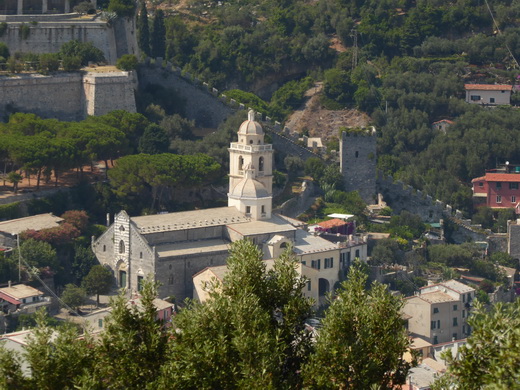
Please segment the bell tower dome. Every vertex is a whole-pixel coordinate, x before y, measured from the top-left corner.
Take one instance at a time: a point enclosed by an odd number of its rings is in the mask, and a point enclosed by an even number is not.
[[[229,149],[230,159],[230,184],[228,196],[228,205],[234,207],[255,219],[271,219],[272,203],[272,178],[273,152],[271,144],[264,144],[264,132],[261,125],[255,119],[254,110],[249,110],[248,119],[241,124],[238,133],[238,142],[232,142]]]

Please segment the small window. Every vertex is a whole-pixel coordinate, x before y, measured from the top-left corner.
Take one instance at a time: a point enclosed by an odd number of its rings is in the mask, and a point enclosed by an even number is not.
[[[516,203],[516,196],[511,196],[511,203]]]
[[[435,314],[439,313],[439,309],[438,308],[434,308],[433,310],[433,314]]]
[[[462,318],[465,318],[465,310],[462,310]]]
[[[458,305],[453,305],[453,311],[457,311],[458,307]]]
[[[459,318],[455,317],[453,319],[453,326],[458,326],[458,319]]]
[[[437,320],[437,328],[441,329],[440,328],[440,320]]]
[[[261,213],[264,214],[265,214],[265,205],[262,205],[261,208]]]
[[[464,304],[466,300],[466,295],[464,294],[462,296]]]
[[[360,250],[359,249],[355,251],[355,258],[359,258],[360,256]]]
[[[144,278],[143,276],[137,276],[137,289],[138,291],[142,291],[143,286],[143,282]]]
[[[141,260],[143,257],[143,252],[140,252],[139,257]]]
[[[453,340],[457,340],[458,336],[457,333],[453,333],[452,336]]]
[[[103,245],[103,252],[106,252],[106,245]]]
[[[303,265],[306,265],[306,261],[301,261],[302,266]]]
[[[495,103],[495,98],[491,97],[490,99],[490,103]]]
[[[517,189],[519,188],[518,183],[519,182],[510,182],[509,185],[509,189]]]
[[[125,230],[124,226],[121,225],[119,229],[121,232],[125,231]]]
[[[264,171],[264,157],[260,157],[259,160],[259,171],[262,172]]]
[[[434,346],[436,344],[438,344],[438,337],[436,336],[434,336],[433,341]]]
[[[125,244],[123,240],[121,240],[119,244],[119,252],[120,254],[124,254],[125,252]]]
[[[431,327],[432,331],[434,329],[436,329],[436,322],[435,321],[431,321]]]
[[[251,139],[249,143],[252,144],[255,142],[252,140]]]
[[[359,153],[357,150],[355,153],[355,157],[358,158],[359,157]]]
[[[172,268],[172,264],[169,265],[169,270],[173,269]]]
[[[483,182],[479,182],[478,185],[479,187],[483,187]]]
[[[251,206],[246,206],[246,214],[250,214],[251,212]]]
[[[473,101],[480,101],[481,99],[480,95],[471,95],[470,99]]]
[[[502,183],[500,182],[496,182],[496,187],[497,189],[501,189],[502,187]]]
[[[496,203],[502,203],[502,197],[499,195],[497,195],[496,199]]]
[[[98,327],[101,328],[103,327],[103,319],[98,319]]]
[[[239,156],[238,163],[238,169],[241,170],[243,169],[244,160],[242,156]]]
[[[173,284],[174,280],[173,274],[170,274],[168,280],[168,284],[171,285]]]
[[[310,279],[307,283],[307,290],[310,291],[311,291],[311,287],[312,289],[311,284],[311,282]]]

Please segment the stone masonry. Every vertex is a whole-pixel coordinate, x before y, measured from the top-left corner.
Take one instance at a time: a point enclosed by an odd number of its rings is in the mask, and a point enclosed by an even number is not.
[[[367,130],[363,133],[353,133],[343,132],[340,141],[340,168],[344,179],[345,187],[345,191],[349,192],[357,190],[364,201],[368,204],[374,204],[376,197],[376,163],[377,159],[376,148],[376,131],[373,127]]]

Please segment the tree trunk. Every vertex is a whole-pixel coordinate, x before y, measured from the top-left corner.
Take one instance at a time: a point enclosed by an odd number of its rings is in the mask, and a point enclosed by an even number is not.
[[[97,294],[96,307],[99,307],[99,294]]]
[[[37,174],[37,183],[36,190],[39,191],[40,185],[41,174],[42,168],[39,168]]]
[[[105,178],[108,179],[108,160],[106,159],[104,160],[105,166]]]

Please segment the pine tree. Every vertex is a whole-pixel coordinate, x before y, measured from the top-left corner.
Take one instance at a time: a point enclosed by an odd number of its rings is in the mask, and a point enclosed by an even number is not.
[[[166,36],[166,32],[164,20],[164,12],[161,10],[157,10],[153,22],[153,27],[151,41],[151,49],[152,57],[156,58],[159,57],[164,58],[165,56]]]
[[[150,35],[148,19],[148,15],[145,0],[141,0],[141,6],[137,22],[138,38],[138,45],[140,49],[146,56],[150,56]]]
[[[259,388],[263,389],[296,388],[300,382],[299,370],[310,349],[310,337],[304,333],[304,321],[310,314],[312,302],[303,296],[302,289],[306,282],[296,272],[297,261],[289,251],[276,260],[272,270],[267,271],[260,251],[251,241],[239,241],[232,244],[228,261],[229,271],[222,283],[215,282],[210,288],[210,299],[203,304],[194,302],[175,317],[174,323],[178,330],[170,344],[169,361],[165,363],[159,385],[161,389],[177,388],[182,389],[206,388],[233,389]]]
[[[309,388],[332,389],[370,389],[373,385],[378,389],[388,389],[404,383],[410,364],[403,360],[403,353],[407,350],[410,343],[400,313],[403,302],[401,298],[392,296],[385,285],[374,283],[369,290],[365,289],[367,275],[361,271],[360,267],[356,266],[350,271],[348,280],[342,283],[341,289],[337,291],[337,296],[326,311],[313,353],[302,371],[305,385]]]

